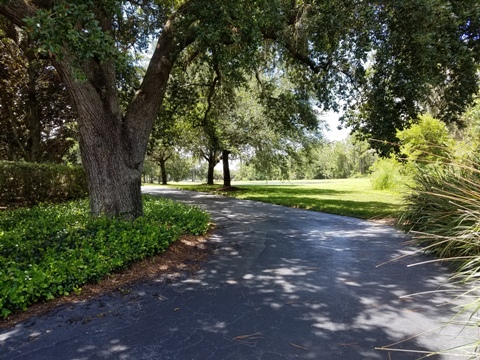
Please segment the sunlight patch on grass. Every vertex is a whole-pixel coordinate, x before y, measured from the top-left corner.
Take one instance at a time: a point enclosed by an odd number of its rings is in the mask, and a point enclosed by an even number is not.
[[[359,179],[320,180],[310,181],[274,182],[265,183],[257,182],[244,182],[231,184],[240,189],[237,191],[221,192],[221,194],[241,199],[246,199],[305,209],[355,217],[365,219],[377,219],[397,217],[402,208],[402,195],[397,191],[373,190],[369,178]],[[176,184],[172,187],[188,190],[208,192],[217,192],[221,186],[193,185]]]

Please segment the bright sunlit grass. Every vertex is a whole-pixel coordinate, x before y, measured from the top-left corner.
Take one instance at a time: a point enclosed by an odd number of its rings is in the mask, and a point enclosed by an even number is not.
[[[325,180],[281,182],[238,182],[231,184],[240,189],[236,191],[221,192],[226,195],[241,199],[248,199],[281,205],[355,217],[365,219],[396,218],[402,209],[402,198],[400,192],[381,190],[373,190],[369,179],[365,178],[358,179],[347,179]],[[212,186],[182,183],[171,186],[187,190],[212,192],[220,189],[221,185]]]

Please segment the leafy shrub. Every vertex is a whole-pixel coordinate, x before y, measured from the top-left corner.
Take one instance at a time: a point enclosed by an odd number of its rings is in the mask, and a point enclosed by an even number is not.
[[[162,252],[183,233],[204,234],[208,229],[209,215],[200,209],[176,203],[169,200],[145,196],[145,216],[133,222],[103,217],[93,217],[89,215],[89,209],[87,200],[79,200],[58,205],[44,205],[0,213],[0,313],[4,318],[13,311],[23,309],[32,303],[51,299],[57,296],[79,290],[83,283],[99,280],[106,275],[124,268],[135,261]]]
[[[56,164],[42,164],[22,162],[14,162],[0,161],[0,204],[7,205],[18,202],[25,204],[36,204],[42,202],[57,202],[84,197],[87,195],[87,185],[85,173],[82,167]]]
[[[418,123],[411,123],[410,127],[401,131],[397,131],[397,136],[401,142],[401,152],[410,161],[415,162],[419,165],[423,165],[442,161],[450,158],[451,153],[454,142],[445,123],[440,120],[436,119],[429,115],[420,115]]]
[[[453,140],[449,134],[447,127],[443,122],[428,115],[420,115],[418,123],[411,123],[409,128],[397,132],[397,136],[401,141],[400,151],[404,158],[402,164],[394,157],[379,159],[372,165],[371,169],[372,173],[371,176],[372,186],[375,190],[400,189],[412,183],[412,178],[419,168],[424,175],[430,168],[435,172],[435,165],[449,162],[453,151]]]
[[[370,169],[372,173],[371,173],[370,177],[373,190],[380,190],[397,189],[403,186],[408,182],[409,178],[406,174],[407,170],[402,164],[393,157],[388,158],[381,158],[377,159]]]

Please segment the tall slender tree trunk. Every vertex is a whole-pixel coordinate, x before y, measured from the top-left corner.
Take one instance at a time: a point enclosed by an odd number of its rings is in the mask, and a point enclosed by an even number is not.
[[[213,149],[209,150],[208,156],[204,154],[204,159],[206,160],[208,164],[207,179],[207,185],[214,185],[214,170],[215,166],[219,163],[220,159],[219,156],[219,152],[216,150],[211,150]]]
[[[163,185],[167,185],[167,174],[165,164],[166,160],[164,159],[160,159],[159,162],[161,171],[161,175],[162,183]]]
[[[223,186],[226,187],[230,187],[231,185],[231,178],[229,164],[229,156],[230,152],[227,150],[223,150],[222,152],[223,172]]]
[[[28,94],[26,123],[28,128],[27,151],[27,161],[36,162],[40,161],[41,126],[39,106],[37,96],[38,66],[37,61],[33,55],[33,49],[27,49],[26,52],[28,64],[27,63],[28,85]]]
[[[214,185],[214,169],[216,165],[215,157],[210,157],[208,161],[207,183],[207,185]]]

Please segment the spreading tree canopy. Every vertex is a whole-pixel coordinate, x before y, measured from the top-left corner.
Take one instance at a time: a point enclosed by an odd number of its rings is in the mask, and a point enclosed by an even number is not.
[[[87,172],[92,212],[134,218],[142,214],[140,190],[141,171],[150,133],[163,99],[172,68],[180,56],[202,57],[229,77],[242,81],[242,74],[273,70],[281,61],[284,74],[300,93],[308,93],[324,109],[336,108],[339,98],[346,104],[358,102],[360,93],[366,100],[360,109],[359,127],[368,131],[379,129],[383,132],[416,112],[432,91],[443,96],[445,104],[455,103],[453,115],[469,101],[470,94],[476,89],[475,74],[479,51],[479,6],[477,0],[360,1],[356,0],[154,0],[121,1],[109,0],[0,0],[0,14],[16,25],[24,28],[39,43],[38,56],[49,57],[67,87],[78,114],[78,127],[82,160]],[[155,48],[143,77],[139,80],[132,68],[136,57],[151,41],[155,41]]]
[[[418,121],[417,114],[428,112],[447,123],[456,123],[461,126],[461,115],[473,100],[473,96],[478,91],[480,54],[480,3],[476,0],[427,0],[423,1],[387,1],[378,3],[376,14],[378,25],[372,28],[372,48],[365,78],[356,106],[351,108],[350,114],[344,119],[355,131],[359,131],[368,137],[386,142],[371,142],[384,156],[393,150],[391,144],[398,142],[395,131],[405,129],[413,122]]]

